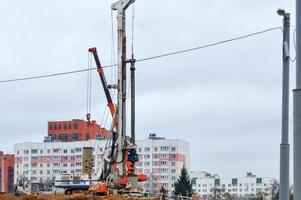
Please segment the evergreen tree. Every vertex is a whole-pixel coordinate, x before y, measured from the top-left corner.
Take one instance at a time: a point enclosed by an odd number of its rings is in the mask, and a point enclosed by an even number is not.
[[[184,165],[183,168],[181,170],[181,174],[175,183],[175,189],[174,193],[175,195],[179,195],[191,197],[193,192],[192,189],[192,183],[187,171],[187,170]]]

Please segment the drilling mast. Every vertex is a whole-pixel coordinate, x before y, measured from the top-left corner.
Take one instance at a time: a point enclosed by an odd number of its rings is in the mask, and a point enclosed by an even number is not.
[[[118,45],[117,49],[118,69],[118,94],[117,99],[118,115],[117,113],[118,119],[118,127],[117,131],[118,135],[118,160],[117,160],[119,172],[120,175],[126,175],[126,163],[122,155],[125,148],[126,142],[125,143],[126,137],[126,101],[127,95],[126,86],[127,86],[126,82],[127,78],[126,67],[127,62],[126,57],[127,57],[126,50],[126,19],[125,15],[126,13],[126,9],[136,0],[121,0],[117,2],[112,4],[112,10],[116,10],[118,12],[117,17]]]

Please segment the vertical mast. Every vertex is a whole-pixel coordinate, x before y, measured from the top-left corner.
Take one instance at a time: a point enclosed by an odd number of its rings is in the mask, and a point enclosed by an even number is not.
[[[301,164],[301,37],[300,39],[301,32],[301,0],[296,0],[296,89],[294,89],[293,104],[293,141],[293,156],[294,164],[293,168],[294,180],[294,199],[297,200],[301,200],[301,170],[300,172]]]
[[[125,161],[123,158],[123,150],[125,146],[126,132],[126,94],[127,96],[126,89],[126,77],[127,79],[126,72],[126,26],[125,15],[126,9],[136,0],[121,0],[111,5],[112,9],[118,12],[117,16],[118,38],[118,48],[117,52],[118,66],[118,95],[117,99],[118,115],[118,131],[117,129],[118,137],[117,143],[118,145],[118,157],[117,162],[119,163],[122,161],[118,168],[119,170],[119,175],[126,175]]]

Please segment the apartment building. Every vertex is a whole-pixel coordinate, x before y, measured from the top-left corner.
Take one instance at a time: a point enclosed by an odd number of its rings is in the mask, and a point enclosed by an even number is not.
[[[189,164],[190,158],[189,156],[190,152],[190,144],[182,140],[176,139],[167,139],[155,136],[157,134],[149,134],[149,137],[146,139],[137,141],[139,160],[138,164],[136,165],[138,173],[145,173],[148,177],[148,181],[142,185],[146,192],[154,193],[158,193],[162,185],[170,195],[174,189],[174,184],[178,178],[182,169],[184,165],[189,170],[190,162]]]
[[[14,189],[14,155],[12,154],[3,154],[2,150],[1,152],[0,150],[0,192],[12,193]]]
[[[48,124],[48,135],[49,137],[45,139],[46,143],[48,141],[64,141],[62,142],[71,141],[82,141],[99,138],[107,138],[109,133],[109,131],[102,127],[94,121],[91,121],[91,123],[86,122],[88,121],[77,119],[72,119],[74,120],[64,121],[49,121]]]
[[[18,178],[25,177],[33,183],[37,183],[49,180],[63,173],[82,174],[82,156],[84,147],[93,147],[94,170],[93,173],[93,178],[99,177],[101,172],[102,162],[101,158],[104,152],[106,140],[97,140],[65,142],[55,142],[33,143],[29,142],[14,144],[15,160],[15,182]],[[148,175],[148,181],[141,185],[146,191],[156,193],[157,193],[162,185],[170,192],[173,191],[173,185],[180,173],[181,169],[184,165],[189,169],[189,143],[180,140],[160,138],[154,134],[150,134],[148,138],[144,140],[140,140],[136,141],[137,145],[137,149],[140,161],[136,163],[137,173],[143,173]]]
[[[274,180],[271,178],[259,177],[251,173],[247,173],[245,177],[225,178],[221,178],[217,175],[210,175],[209,173],[203,172],[199,173],[193,172],[191,174],[193,185],[194,191],[198,194],[204,199],[212,197],[217,190],[221,193],[228,193],[233,196],[241,198],[244,197],[250,197],[260,195],[266,196],[270,195],[271,191],[271,187]]]
[[[15,182],[19,178],[25,177],[33,183],[38,183],[51,180],[58,175],[63,173],[78,174],[82,174],[82,156],[84,147],[93,147],[93,154],[94,164],[95,168],[93,172],[95,177],[99,175],[98,173],[101,166],[101,160],[105,146],[105,140],[90,140],[88,141],[60,142],[31,143],[31,142],[18,143],[14,145],[15,159]]]

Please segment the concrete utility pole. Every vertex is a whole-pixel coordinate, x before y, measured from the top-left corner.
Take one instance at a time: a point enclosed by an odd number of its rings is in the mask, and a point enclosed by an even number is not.
[[[112,5],[112,9],[118,11],[117,17],[118,37],[118,49],[117,53],[118,63],[118,95],[117,99],[118,115],[118,131],[117,129],[118,137],[117,141],[118,145],[118,155],[117,164],[118,162],[119,175],[126,175],[126,166],[125,159],[123,159],[123,148],[125,144],[126,136],[126,99],[127,95],[126,86],[126,77],[127,79],[126,66],[127,61],[126,58],[127,54],[126,53],[126,21],[125,17],[126,9],[136,0],[120,0]]]
[[[289,50],[290,48],[290,13],[286,13],[284,10],[280,9],[276,12],[283,17],[283,68],[282,91],[282,137],[280,147],[280,183],[279,200],[289,200],[289,156],[289,134],[288,130],[289,118],[289,76],[290,54]]]
[[[294,199],[297,200],[301,200],[301,41],[299,37],[301,33],[301,0],[296,0],[296,89],[294,89],[293,98],[293,129],[294,135],[293,142],[294,164],[293,168],[294,172]]]

